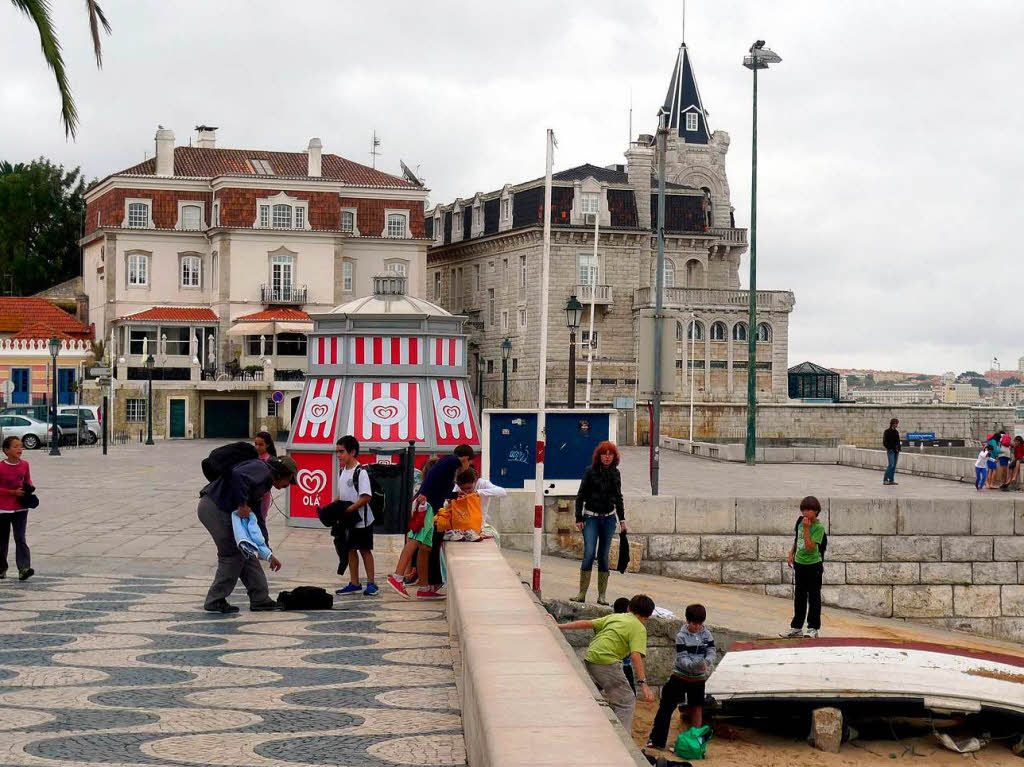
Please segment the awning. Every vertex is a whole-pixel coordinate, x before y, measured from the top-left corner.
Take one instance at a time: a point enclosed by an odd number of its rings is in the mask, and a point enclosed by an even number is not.
[[[314,327],[312,322],[297,322],[280,321],[271,324],[276,325],[276,333],[300,333],[307,334],[313,332]]]
[[[280,322],[238,322],[226,332],[231,336],[245,336],[274,335],[280,333],[300,333],[307,334],[313,332],[313,322],[292,322],[282,321]]]

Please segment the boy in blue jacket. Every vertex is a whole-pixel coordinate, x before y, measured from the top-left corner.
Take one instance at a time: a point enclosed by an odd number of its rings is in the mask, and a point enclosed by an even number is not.
[[[673,712],[682,701],[686,700],[691,727],[701,728],[706,679],[710,676],[716,661],[716,650],[713,635],[704,625],[707,610],[701,604],[691,604],[685,610],[686,623],[682,626],[676,637],[676,657],[671,677],[663,687],[659,706],[648,741],[648,747],[665,748]]]

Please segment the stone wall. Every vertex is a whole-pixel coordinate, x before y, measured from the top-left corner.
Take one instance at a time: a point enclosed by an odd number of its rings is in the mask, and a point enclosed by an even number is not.
[[[823,603],[885,617],[912,619],[929,624],[1020,641],[1024,638],[1024,501],[1001,496],[957,499],[819,497],[823,508],[820,518],[829,534],[823,593]],[[685,580],[723,584],[785,599],[792,597],[792,571],[784,562],[793,541],[799,498],[687,498],[634,496],[626,498],[632,540],[644,545],[642,571]],[[505,547],[529,551],[532,545],[533,493],[512,491],[507,498],[495,499],[489,515]],[[579,547],[570,504],[564,499],[549,498],[545,518],[544,550],[550,554],[575,557]]]
[[[882,433],[892,418],[899,418],[902,433],[916,431],[935,432],[938,438],[978,439],[998,429],[1008,429],[1015,422],[1015,410],[1009,407],[979,407],[948,405],[914,405],[892,406],[860,404],[809,404],[790,402],[786,403],[759,403],[757,413],[757,434],[759,438],[803,438],[838,439],[840,443],[875,448],[880,446]],[[710,438],[744,440],[746,432],[746,404],[696,402],[694,409],[694,437],[698,440]],[[686,437],[689,433],[689,401],[681,398],[663,404],[661,434],[670,437]],[[638,413],[641,433],[648,434],[647,410],[641,409]]]

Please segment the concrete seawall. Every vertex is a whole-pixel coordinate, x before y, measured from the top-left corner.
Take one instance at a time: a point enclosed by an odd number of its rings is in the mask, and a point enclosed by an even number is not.
[[[941,498],[851,498],[818,496],[823,508],[821,518],[829,535],[823,594],[825,604],[853,609],[877,616],[910,619],[936,626],[1021,641],[1024,635],[1024,501],[1001,495],[997,497]],[[692,581],[724,584],[761,594],[792,597],[792,570],[783,562],[792,543],[799,498],[712,498],[627,496],[631,542],[642,545],[642,571]],[[492,506],[491,521],[501,533],[502,546],[526,551],[532,547],[533,493],[516,491]],[[579,556],[581,538],[572,528],[572,509],[559,510],[559,499],[549,499],[545,517],[544,552],[574,558]]]

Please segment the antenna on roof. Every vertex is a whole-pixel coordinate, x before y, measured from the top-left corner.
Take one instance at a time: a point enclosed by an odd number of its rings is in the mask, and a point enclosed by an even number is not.
[[[378,138],[374,129],[371,142],[371,151],[370,151],[372,167],[375,169],[375,165],[376,157],[382,154],[381,152],[377,151],[378,147],[382,144],[380,138]]]
[[[629,90],[628,131],[627,142],[627,146],[632,140],[633,133],[632,124],[632,87],[630,86]]]
[[[682,0],[682,21],[681,40],[681,44],[685,47],[685,27],[686,5],[686,0]]]

